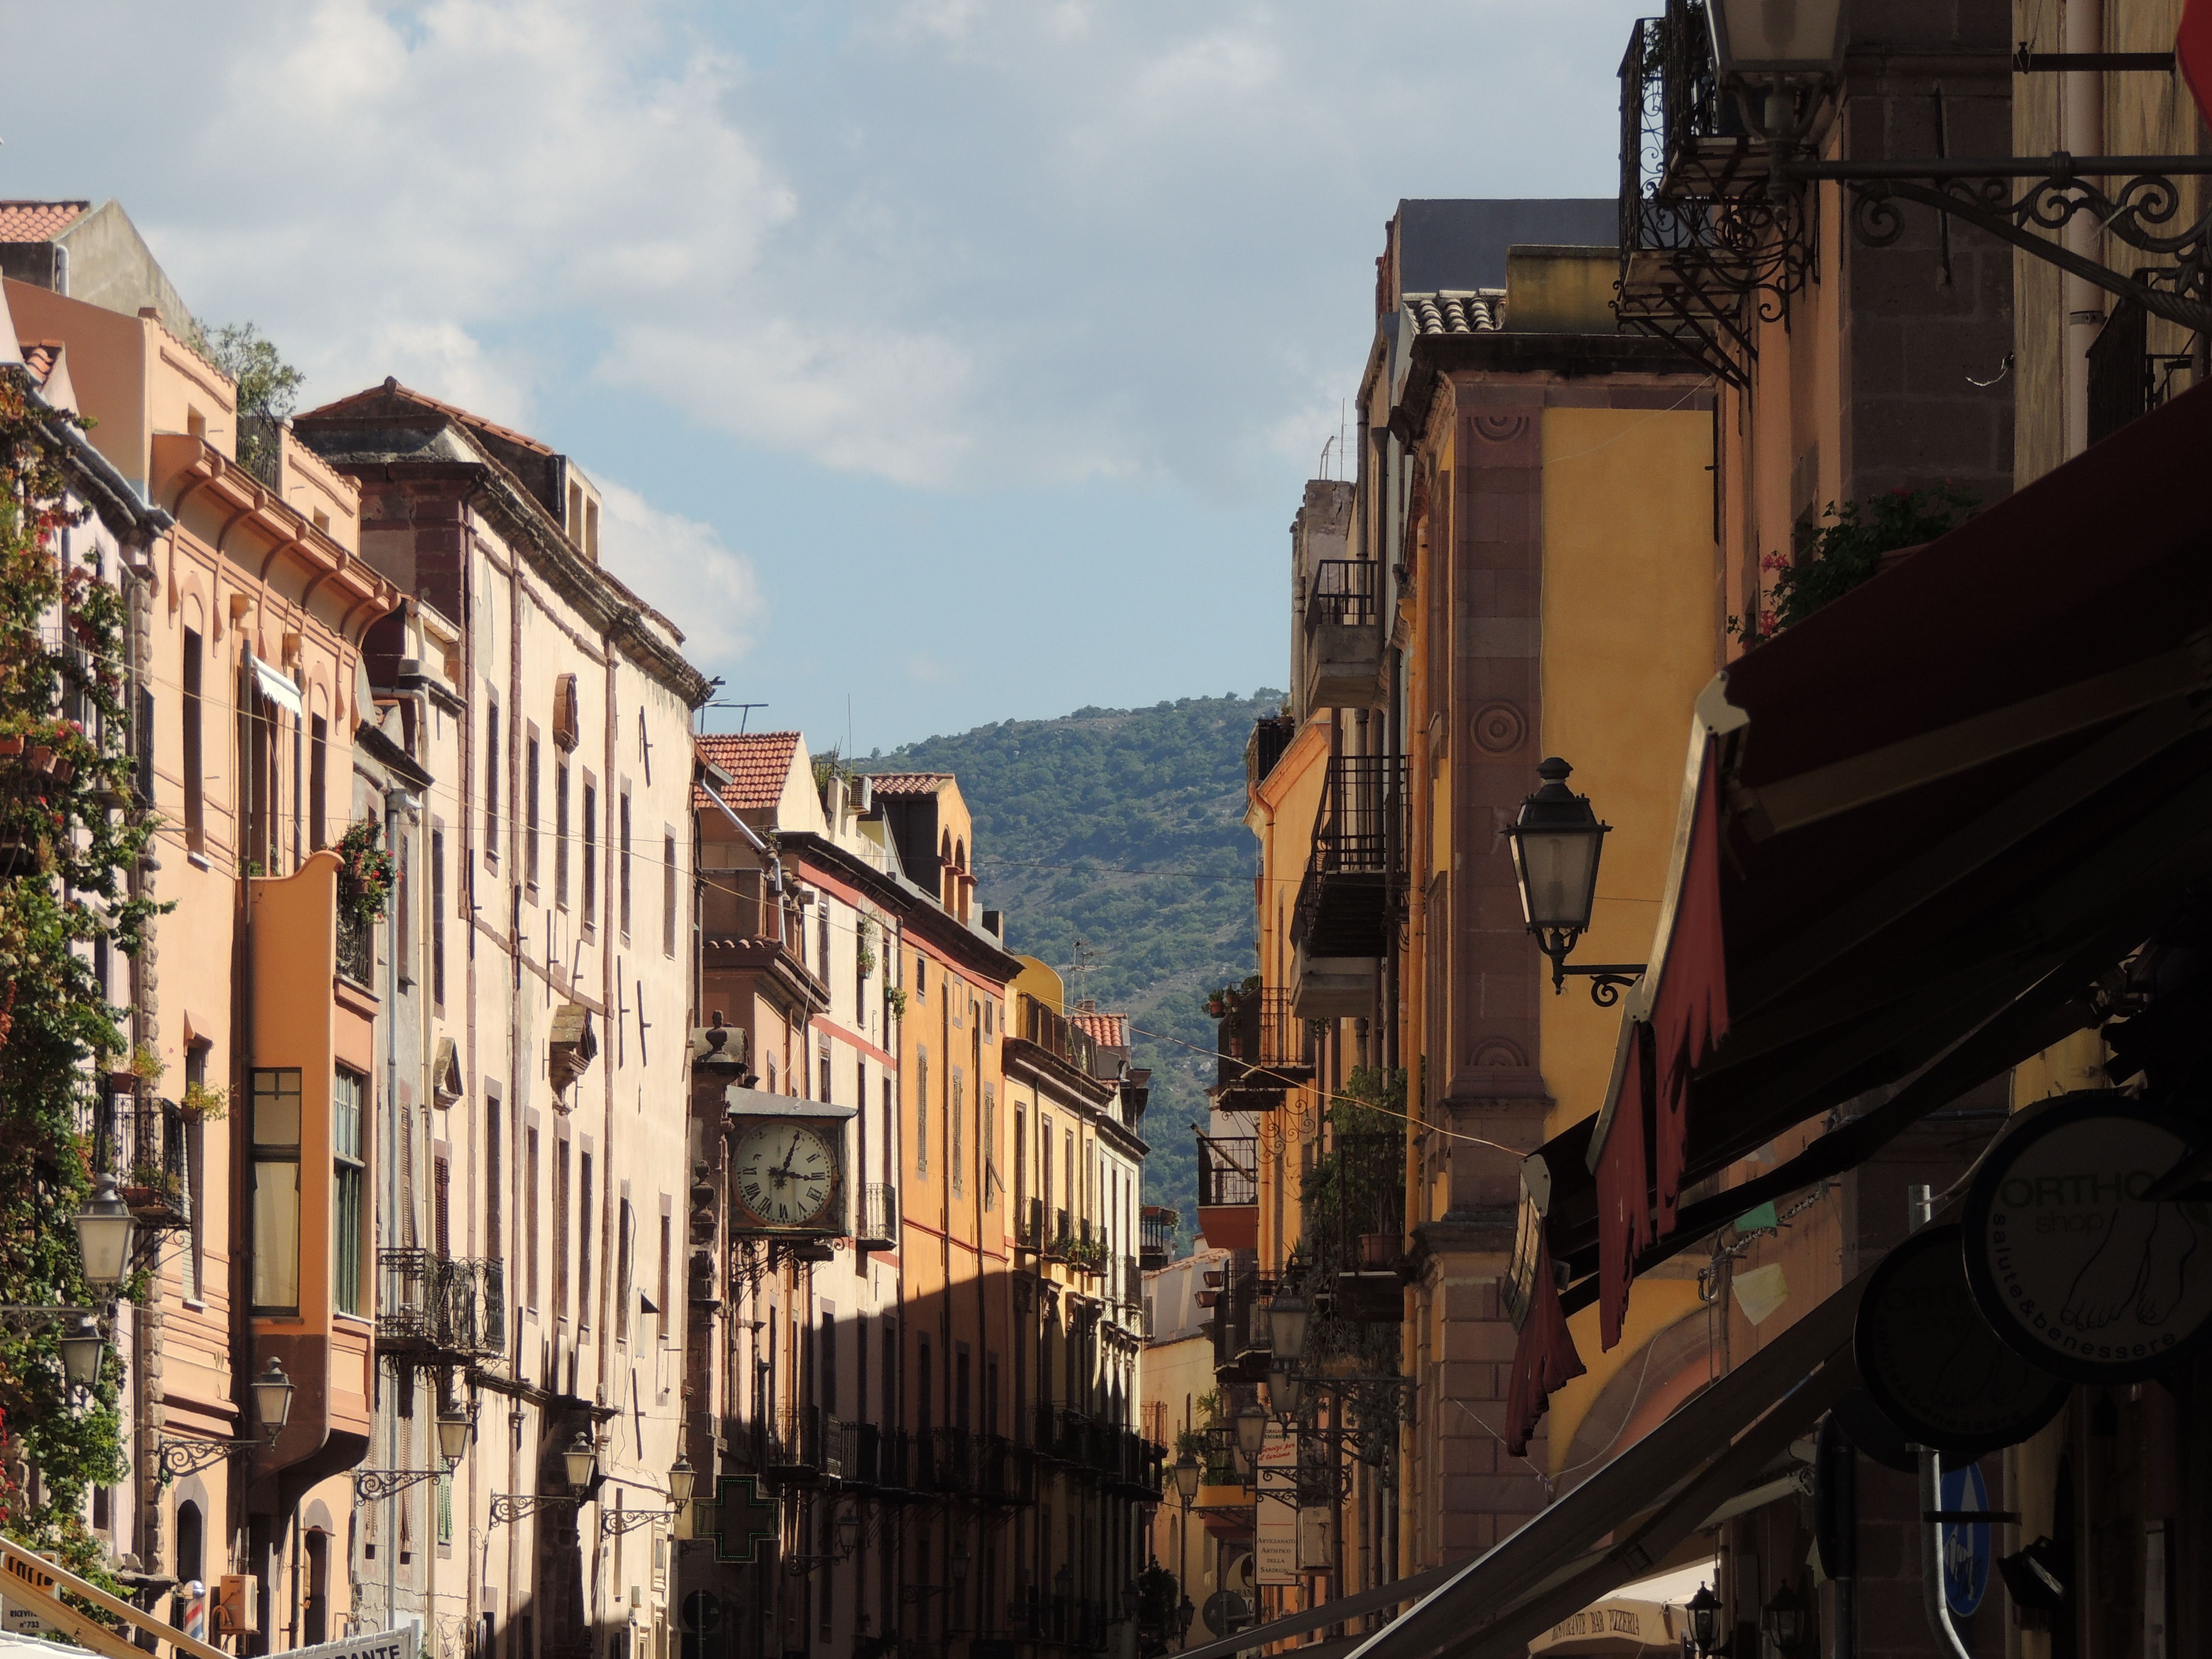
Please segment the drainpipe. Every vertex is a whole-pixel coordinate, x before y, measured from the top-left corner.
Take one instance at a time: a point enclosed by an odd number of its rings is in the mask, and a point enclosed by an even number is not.
[[[2107,296],[2087,280],[2069,273],[2062,276],[2063,326],[2063,418],[2064,459],[2081,453],[2089,444],[2088,352],[2106,319]],[[2101,70],[2067,71],[2062,82],[2062,146],[2075,155],[2092,155],[2104,153],[2104,92]],[[2063,13],[2063,46],[2067,52],[2094,53],[2104,51],[2104,0],[2064,0]],[[2066,248],[2087,259],[2098,258],[2103,238],[2102,227],[2093,214],[2080,213],[2064,228]]]
[[[389,1012],[384,1020],[386,1073],[384,1119],[386,1216],[396,1218],[401,1186],[397,1168],[399,1109],[398,1029],[400,1008],[397,979],[402,947],[398,903],[386,905],[386,980]],[[381,1528],[385,1561],[386,1629],[397,1629],[396,1594],[399,1494],[386,1495]],[[385,845],[396,857],[402,813],[414,804],[410,793],[394,786],[385,793]],[[387,1412],[387,1468],[401,1468],[397,1412]]]
[[[1920,1561],[1923,1607],[1929,1631],[1940,1653],[1948,1659],[1972,1659],[1972,1656],[1951,1620],[1943,1581],[1941,1522],[1923,1520],[1920,1528]],[[1931,1447],[1917,1447],[1918,1461],[1918,1493],[1923,1516],[1942,1509],[1942,1462],[1940,1454]],[[1915,1184],[1910,1187],[1908,1202],[1911,1229],[1916,1231],[1929,1223],[1932,1216],[1932,1193],[1929,1185]]]

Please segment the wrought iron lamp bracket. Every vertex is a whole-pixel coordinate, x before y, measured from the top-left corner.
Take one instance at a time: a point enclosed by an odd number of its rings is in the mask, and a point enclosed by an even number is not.
[[[162,1440],[157,1445],[157,1455],[163,1480],[186,1476],[229,1457],[242,1454],[250,1456],[267,1443],[257,1438],[235,1439],[184,1440]]]
[[[1634,984],[1645,973],[1648,964],[1612,963],[1570,965],[1566,959],[1582,938],[1579,929],[1531,929],[1541,951],[1552,963],[1552,976],[1555,994],[1563,994],[1567,975],[1586,976],[1591,980],[1590,994],[1594,1003],[1604,1008],[1618,1005],[1620,990]]]
[[[603,1510],[599,1519],[599,1531],[602,1537],[621,1535],[655,1522],[671,1518],[673,1511],[641,1509]]]
[[[495,1494],[491,1501],[489,1524],[495,1527],[504,1522],[517,1521],[543,1510],[577,1508],[581,1500],[574,1497],[530,1494]]]
[[[1943,160],[1796,161],[1786,167],[1793,185],[1834,180],[1850,194],[1853,235],[1865,246],[1893,245],[1904,231],[1899,201],[1917,204],[1960,221],[2193,332],[2212,330],[2212,212],[2178,223],[2183,197],[2176,178],[2212,174],[2212,157],[2184,155],[2076,156],[2060,150],[2045,157]],[[2125,275],[2039,234],[2061,230],[2084,212],[2120,243],[2167,263]],[[2123,179],[2109,191],[2097,179]],[[2027,181],[2016,196],[2012,180]]]
[[[422,1470],[397,1470],[357,1469],[352,1473],[356,1501],[375,1501],[395,1495],[413,1486],[449,1474],[450,1469],[440,1468]]]

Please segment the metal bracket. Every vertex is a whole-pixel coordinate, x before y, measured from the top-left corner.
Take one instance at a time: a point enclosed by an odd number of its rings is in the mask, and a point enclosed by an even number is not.
[[[158,1443],[157,1455],[164,1480],[191,1474],[230,1456],[245,1454],[250,1456],[265,1443],[258,1439],[185,1440],[164,1440]]]
[[[444,1468],[421,1470],[396,1470],[356,1469],[352,1473],[356,1501],[374,1501],[392,1496],[413,1486],[449,1474],[450,1470]]]
[[[542,1510],[561,1508],[574,1510],[582,1501],[578,1498],[530,1494],[495,1494],[490,1504],[489,1524],[493,1527],[532,1516]]]
[[[625,1534],[655,1522],[672,1518],[674,1511],[658,1510],[613,1510],[602,1511],[599,1520],[600,1536],[608,1537]]]

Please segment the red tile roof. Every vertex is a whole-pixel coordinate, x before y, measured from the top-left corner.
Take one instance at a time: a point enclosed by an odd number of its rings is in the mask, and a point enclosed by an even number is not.
[[[538,440],[479,416],[462,408],[400,384],[389,376],[382,384],[329,403],[297,417],[301,420],[342,416],[352,412],[354,406],[389,397],[403,398],[449,416],[466,426],[541,454],[550,455],[556,452]]]
[[[15,199],[0,199],[0,243],[33,243],[51,240],[89,210],[89,201],[52,201]]]
[[[20,354],[25,364],[39,384],[43,386],[50,376],[64,349],[61,341],[21,342]]]
[[[1070,1016],[1072,1023],[1101,1046],[1113,1048],[1128,1048],[1127,1015],[1116,1013],[1079,1013]]]
[[[780,800],[801,734],[793,731],[745,734],[702,735],[695,739],[701,757],[731,775],[733,783],[720,789],[721,797],[734,811],[761,811],[775,807]],[[702,789],[696,792],[696,805],[711,807],[713,799]]]
[[[871,775],[872,793],[877,795],[905,796],[918,796],[934,793],[953,779],[953,773],[885,773]]]

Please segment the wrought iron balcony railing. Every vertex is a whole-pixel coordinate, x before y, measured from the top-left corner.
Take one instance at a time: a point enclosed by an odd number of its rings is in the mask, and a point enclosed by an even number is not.
[[[896,1249],[900,1239],[901,1216],[897,1186],[886,1183],[865,1183],[862,1188],[858,1242],[863,1245]]]
[[[112,1167],[117,1170],[119,1191],[140,1224],[155,1228],[188,1227],[191,1216],[189,1120],[177,1103],[117,1095],[107,1097],[112,1120]]]
[[[374,925],[358,921],[341,911],[337,918],[336,931],[336,969],[347,979],[366,988],[374,988],[375,960]]]
[[[1265,781],[1296,734],[1297,721],[1288,714],[1258,717],[1248,742],[1245,753],[1248,787],[1255,789]]]
[[[494,1357],[504,1349],[507,1326],[503,1262],[495,1259],[447,1259],[427,1249],[400,1247],[379,1251],[380,1293],[375,1322],[380,1352],[430,1364]]]
[[[1198,1177],[1198,1201],[1201,1207],[1257,1205],[1256,1137],[1206,1137],[1199,1142]]]
[[[1328,625],[1346,626],[1370,625],[1375,621],[1377,586],[1376,561],[1366,559],[1322,560],[1316,562],[1312,586],[1308,595],[1305,618],[1308,628]]]

